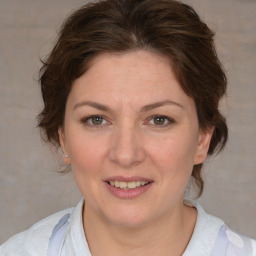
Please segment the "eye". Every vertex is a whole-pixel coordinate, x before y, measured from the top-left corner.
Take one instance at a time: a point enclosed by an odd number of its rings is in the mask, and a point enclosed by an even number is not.
[[[156,115],[152,117],[151,116],[150,123],[151,124],[158,126],[166,126],[172,123],[174,123],[174,119],[173,121],[171,118],[164,116],[160,115]]]
[[[103,116],[97,115],[93,115],[95,116],[90,116],[85,118],[81,120],[81,122],[88,126],[96,126],[105,125],[107,122]]]

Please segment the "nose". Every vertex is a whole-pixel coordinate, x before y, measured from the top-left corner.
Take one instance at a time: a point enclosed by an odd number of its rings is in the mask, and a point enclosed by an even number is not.
[[[141,135],[137,129],[133,126],[130,126],[123,124],[122,127],[118,127],[112,135],[111,140],[111,145],[109,153],[109,157],[111,161],[123,168],[127,169],[134,166],[139,164],[144,161],[146,156],[146,152],[143,146],[143,143]]]

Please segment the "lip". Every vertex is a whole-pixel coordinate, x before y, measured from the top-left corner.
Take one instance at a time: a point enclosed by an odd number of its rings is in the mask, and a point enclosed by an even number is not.
[[[125,176],[111,176],[113,177],[109,177],[103,180],[106,182],[113,181],[131,182],[134,181],[138,181],[153,182],[153,180],[151,179],[146,178],[137,176],[123,177]]]
[[[104,182],[109,192],[116,197],[122,199],[133,199],[139,197],[146,192],[151,188],[154,182],[152,180],[145,178],[136,176],[130,177],[116,176],[112,176],[114,177],[110,177],[104,180]],[[108,183],[110,181],[121,181],[125,182],[140,181],[144,181],[149,182],[148,184],[143,186],[137,187],[133,189],[126,190],[122,189],[112,186]]]

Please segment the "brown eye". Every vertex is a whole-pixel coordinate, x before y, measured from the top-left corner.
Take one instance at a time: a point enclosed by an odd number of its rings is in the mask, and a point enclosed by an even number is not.
[[[159,115],[155,115],[150,118],[150,122],[148,122],[152,125],[161,127],[165,127],[169,125],[174,123],[175,121],[173,119],[166,116]]]
[[[99,128],[107,124],[107,122],[103,116],[97,115],[92,115],[94,116],[90,116],[81,120],[81,123],[85,125],[85,126]]]
[[[102,117],[98,116],[93,116],[95,117],[91,117],[91,121],[93,125],[98,125],[102,124],[102,123],[104,119]]]
[[[158,125],[162,125],[165,124],[166,118],[163,116],[156,116],[152,119],[154,120],[154,124]]]

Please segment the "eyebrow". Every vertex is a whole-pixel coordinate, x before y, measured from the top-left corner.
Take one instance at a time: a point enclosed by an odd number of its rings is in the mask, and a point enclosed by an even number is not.
[[[162,106],[168,105],[172,105],[177,106],[183,109],[184,107],[180,104],[171,100],[166,100],[158,102],[157,102],[146,105],[141,108],[139,112],[146,112]],[[107,106],[96,102],[90,101],[83,101],[79,103],[78,103],[73,107],[73,111],[78,108],[84,106],[88,106],[107,112],[112,112],[111,108]]]

